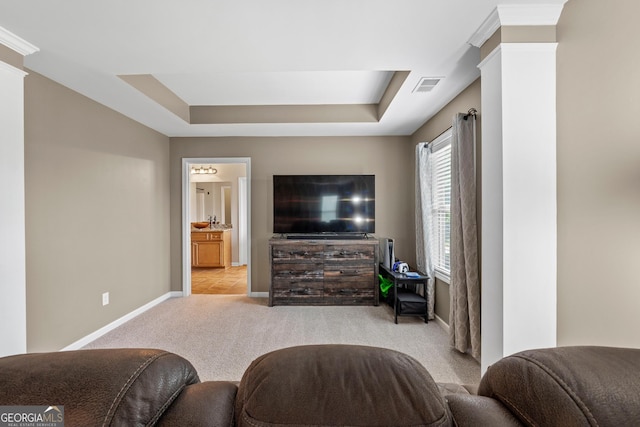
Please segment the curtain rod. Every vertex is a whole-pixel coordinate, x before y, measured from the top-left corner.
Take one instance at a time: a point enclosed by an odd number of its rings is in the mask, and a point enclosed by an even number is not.
[[[473,116],[474,120],[475,119],[477,114],[477,110],[473,107],[469,109],[466,115],[463,116],[463,119],[466,120],[470,117],[468,116]]]

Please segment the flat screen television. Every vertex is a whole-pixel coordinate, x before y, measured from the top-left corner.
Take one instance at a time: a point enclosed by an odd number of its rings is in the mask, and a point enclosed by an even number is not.
[[[375,175],[273,175],[273,186],[274,214],[273,232],[287,234],[293,233],[308,234],[337,233],[352,234],[375,233]]]

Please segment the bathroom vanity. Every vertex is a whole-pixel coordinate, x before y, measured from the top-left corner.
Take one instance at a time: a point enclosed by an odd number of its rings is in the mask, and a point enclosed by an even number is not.
[[[227,268],[231,266],[231,238],[229,226],[218,226],[214,225],[213,228],[204,228],[200,229],[192,228],[191,233],[191,257],[192,267],[218,267]]]

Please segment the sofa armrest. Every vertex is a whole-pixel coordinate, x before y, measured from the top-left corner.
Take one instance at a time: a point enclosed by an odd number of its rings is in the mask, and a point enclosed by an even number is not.
[[[491,398],[466,394],[451,394],[446,396],[446,400],[455,423],[456,427],[476,427],[480,426],[503,427],[521,427],[522,425],[501,403]]]
[[[209,381],[188,386],[184,389],[159,420],[157,426],[216,426],[232,426],[234,422],[234,407],[237,387],[235,383],[223,381]]]
[[[43,353],[31,353],[0,358],[0,376],[2,383],[0,390],[0,405],[64,405],[65,423],[78,426],[101,425],[152,425],[162,416],[164,411],[184,389],[200,381],[192,364],[180,356],[162,350],[146,349],[97,349]]]
[[[563,347],[524,351],[504,358],[488,368],[480,383],[478,394],[498,400],[523,422],[530,425],[628,425],[630,420],[640,420],[640,349],[584,346],[586,347]]]

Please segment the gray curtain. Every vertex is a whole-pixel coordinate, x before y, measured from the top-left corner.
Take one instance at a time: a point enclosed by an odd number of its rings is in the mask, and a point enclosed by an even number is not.
[[[416,261],[418,270],[424,273],[430,277],[425,290],[426,298],[428,302],[428,319],[435,319],[435,313],[434,309],[435,305],[435,273],[431,253],[430,242],[434,241],[431,237],[432,230],[431,225],[432,221],[431,204],[431,147],[427,144],[421,143],[416,146],[415,196],[416,206],[415,213],[416,235]]]
[[[452,129],[451,236],[451,267],[449,332],[451,345],[462,353],[470,352],[475,359],[480,359],[480,293],[478,273],[478,249],[476,203],[475,130],[475,116],[460,114],[454,117]]]

